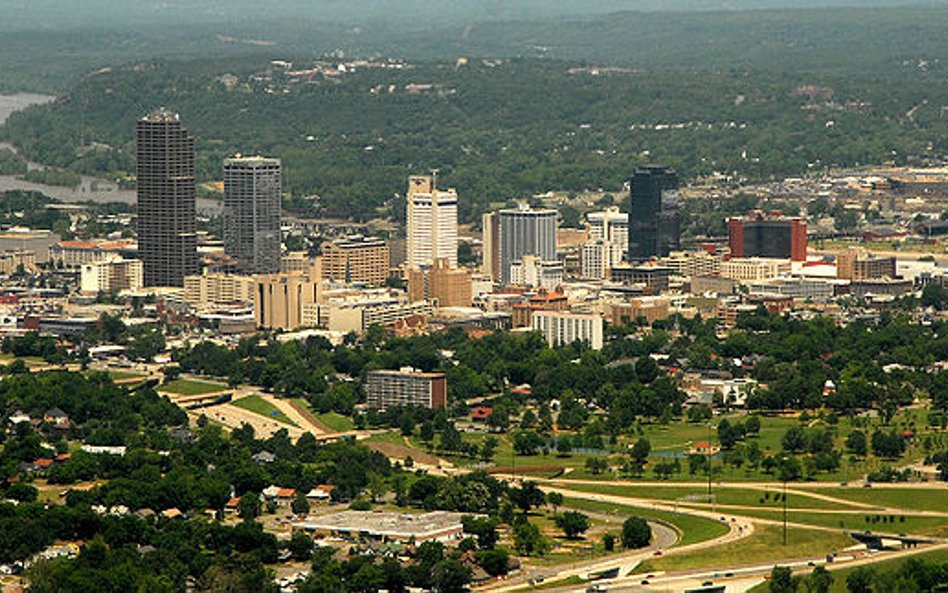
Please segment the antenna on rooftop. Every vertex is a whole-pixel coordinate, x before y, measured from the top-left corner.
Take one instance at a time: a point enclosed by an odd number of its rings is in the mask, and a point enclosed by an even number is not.
[[[439,168],[434,168],[430,170],[430,171],[432,178],[432,190],[437,189],[437,177],[439,172]]]

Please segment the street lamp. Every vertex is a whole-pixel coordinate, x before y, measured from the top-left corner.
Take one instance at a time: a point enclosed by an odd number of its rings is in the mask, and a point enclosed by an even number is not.
[[[712,491],[712,424],[710,421],[708,424],[707,459],[708,487],[708,499],[712,506],[712,512],[714,512],[714,501]]]

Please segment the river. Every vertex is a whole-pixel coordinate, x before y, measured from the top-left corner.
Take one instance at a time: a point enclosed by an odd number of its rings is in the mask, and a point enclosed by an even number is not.
[[[0,192],[11,190],[23,190],[36,191],[65,202],[98,202],[102,203],[115,202],[135,204],[138,196],[134,190],[120,189],[113,180],[83,175],[79,186],[75,188],[49,185],[30,182],[11,175],[0,175]],[[23,93],[14,95],[0,95],[0,125],[2,125],[12,113],[34,105],[48,103],[55,99],[53,96]],[[197,208],[200,213],[215,214],[220,212],[221,206],[219,201],[197,198]],[[40,163],[28,162],[30,168],[45,168]],[[15,147],[5,143],[0,143],[0,147],[9,148],[15,151]],[[135,131],[129,130],[130,135]]]

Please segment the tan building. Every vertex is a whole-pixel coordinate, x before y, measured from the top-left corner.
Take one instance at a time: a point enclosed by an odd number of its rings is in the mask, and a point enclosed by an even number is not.
[[[239,302],[253,302],[256,283],[253,277],[241,275],[217,273],[205,273],[201,275],[186,276],[184,281],[185,301],[192,306],[207,304],[219,304]]]
[[[882,278],[896,278],[896,258],[879,256],[860,248],[850,248],[837,253],[837,278],[857,281]]]
[[[321,278],[337,282],[383,285],[389,276],[389,249],[384,240],[372,237],[353,236],[348,238],[322,243]]]
[[[721,264],[721,277],[728,278],[742,282],[750,282],[773,279],[783,275],[789,275],[791,271],[791,263],[789,259],[758,258],[735,258]]]
[[[0,274],[5,275],[10,275],[18,272],[21,266],[24,271],[29,272],[33,272],[37,270],[35,253],[31,251],[9,251],[4,253],[0,253]]]
[[[500,247],[499,227],[500,215],[495,212],[490,212],[482,215],[482,262],[481,269],[482,273],[487,275],[495,282],[500,281],[500,258],[499,245]]]
[[[281,258],[281,273],[308,273],[312,264],[309,254],[305,251],[296,251],[288,253]]]
[[[304,306],[318,302],[318,281],[304,274],[274,274],[255,276],[254,299],[254,309],[257,326],[270,329],[294,329],[304,326]]]
[[[410,176],[407,196],[406,229],[407,246],[406,251],[406,260],[409,267],[421,267],[443,258],[448,259],[453,266],[457,266],[457,226],[458,196],[455,189],[441,190],[437,188],[437,177],[433,176]]]
[[[78,267],[84,264],[103,260],[109,257],[132,253],[137,251],[137,243],[130,241],[61,241],[49,247],[50,259],[54,262],[65,267]]]
[[[408,270],[408,294],[410,302],[423,301],[435,301],[439,307],[470,307],[472,300],[472,281],[470,271],[462,268],[451,268],[447,260],[441,259],[436,262],[434,266],[420,269],[414,268]]]
[[[143,288],[143,269],[141,260],[128,260],[117,257],[82,265],[80,269],[80,292],[87,295],[92,294],[116,292],[124,290],[137,290]]]
[[[608,322],[614,325],[622,325],[636,322],[641,318],[649,325],[659,320],[667,319],[670,314],[669,307],[670,303],[668,299],[656,298],[643,298],[621,303],[612,303],[607,306]]]
[[[717,254],[711,254],[702,249],[691,251],[673,251],[666,257],[660,260],[661,264],[674,270],[677,275],[689,277],[702,276],[717,276],[721,271],[722,257]]]

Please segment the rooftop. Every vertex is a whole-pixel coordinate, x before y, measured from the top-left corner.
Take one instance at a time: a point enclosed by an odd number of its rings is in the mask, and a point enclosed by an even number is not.
[[[294,527],[310,530],[341,531],[361,532],[379,536],[428,538],[435,537],[442,532],[460,528],[462,513],[437,511],[421,514],[414,514],[394,512],[354,511],[350,510],[332,514],[309,518],[304,521],[295,523]]]

